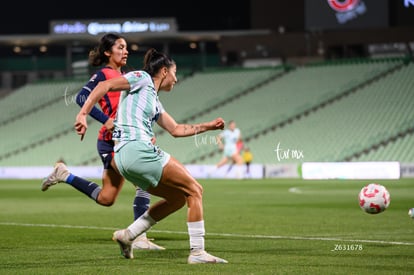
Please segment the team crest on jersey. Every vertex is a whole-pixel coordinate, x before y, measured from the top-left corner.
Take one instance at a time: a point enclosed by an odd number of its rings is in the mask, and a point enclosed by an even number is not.
[[[135,71],[134,73],[136,77],[140,78],[142,75],[140,71]]]

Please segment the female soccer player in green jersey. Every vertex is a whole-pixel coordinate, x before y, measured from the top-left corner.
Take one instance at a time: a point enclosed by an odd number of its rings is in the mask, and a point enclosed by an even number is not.
[[[144,66],[143,70],[129,72],[120,77],[100,82],[92,92],[76,117],[75,128],[78,134],[83,136],[87,129],[87,116],[98,100],[108,92],[114,90],[122,90],[113,135],[115,156],[112,161],[113,165],[127,180],[152,194],[164,198],[150,207],[144,214],[125,229],[114,232],[113,239],[120,245],[123,256],[127,258],[133,258],[133,253],[131,245],[136,236],[146,231],[159,221],[178,210],[187,204],[187,222],[190,244],[190,254],[187,261],[191,264],[206,263],[227,263],[226,260],[213,256],[205,251],[204,240],[205,231],[203,213],[202,196],[203,188],[178,160],[152,143],[151,139],[154,135],[152,128],[154,121],[174,137],[186,137],[212,130],[224,129],[224,120],[220,117],[208,122],[197,124],[178,124],[164,109],[158,97],[158,91],[171,91],[177,82],[176,71],[176,64],[169,56],[150,48],[144,58]]]

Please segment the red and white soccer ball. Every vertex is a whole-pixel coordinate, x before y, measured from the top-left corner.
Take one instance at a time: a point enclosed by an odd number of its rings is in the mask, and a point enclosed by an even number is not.
[[[359,205],[362,210],[367,213],[372,214],[376,214],[380,213],[384,211],[389,207],[390,203],[390,194],[385,186],[375,183],[370,183],[362,188],[358,195],[359,201]]]

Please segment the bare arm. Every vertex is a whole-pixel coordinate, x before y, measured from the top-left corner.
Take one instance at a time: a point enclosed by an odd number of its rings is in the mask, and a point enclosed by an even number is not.
[[[214,130],[223,129],[225,123],[223,119],[219,117],[211,121],[207,122],[200,123],[194,124],[178,124],[167,112],[163,112],[157,122],[162,128],[169,132],[172,136],[177,137],[185,137],[194,135],[202,133],[210,130]]]
[[[126,78],[122,77],[116,77],[118,78],[113,78],[105,81],[99,82],[97,86],[96,86],[88,97],[81,109],[76,117],[75,126],[76,131],[81,137],[81,141],[87,129],[87,123],[86,118],[89,113],[95,105],[99,100],[101,98],[109,91],[124,90],[128,90],[130,87],[129,83]]]

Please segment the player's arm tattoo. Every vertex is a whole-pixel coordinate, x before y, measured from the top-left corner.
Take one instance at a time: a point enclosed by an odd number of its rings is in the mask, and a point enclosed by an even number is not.
[[[192,124],[190,125],[187,124],[183,125],[184,136],[185,135],[195,135],[199,133],[200,133],[200,125],[196,124]]]

